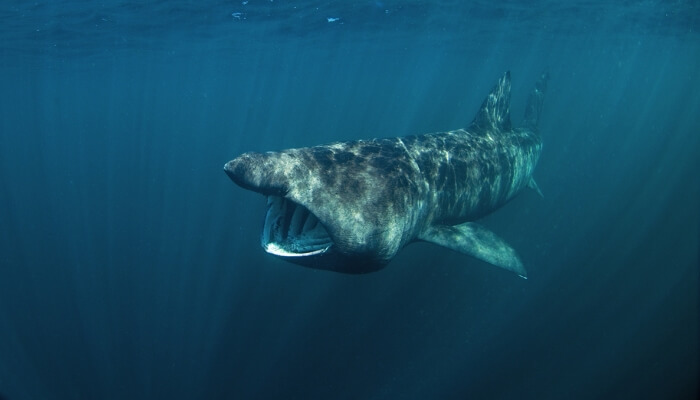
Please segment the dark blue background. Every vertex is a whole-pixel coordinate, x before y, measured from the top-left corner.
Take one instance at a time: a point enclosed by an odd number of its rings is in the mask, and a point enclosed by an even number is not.
[[[333,2],[252,1],[248,2],[51,2],[45,5],[11,0],[0,5],[0,392],[9,399],[93,398],[416,398],[695,398],[698,391],[698,284],[700,133],[700,10],[691,2],[506,2],[497,7],[478,2]],[[258,242],[266,203],[261,196],[238,188],[222,172],[223,163],[245,151],[276,150],[342,140],[423,133],[466,127],[494,82],[507,69],[513,76],[512,115],[517,126],[533,83],[544,69],[551,74],[541,127],[545,148],[535,175],[545,199],[528,190],[482,222],[518,250],[529,272],[529,280],[430,244],[414,244],[403,250],[386,269],[370,275],[348,276],[302,268],[265,255]]]

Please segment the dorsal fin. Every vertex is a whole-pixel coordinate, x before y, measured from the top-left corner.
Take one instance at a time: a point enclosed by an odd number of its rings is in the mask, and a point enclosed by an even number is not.
[[[471,127],[477,130],[494,130],[505,131],[511,129],[510,112],[510,91],[511,87],[510,72],[508,70],[498,82],[484,101],[480,109],[472,122]]]

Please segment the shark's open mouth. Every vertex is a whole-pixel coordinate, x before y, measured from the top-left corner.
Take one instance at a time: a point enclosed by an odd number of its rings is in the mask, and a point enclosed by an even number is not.
[[[271,254],[284,257],[302,257],[323,254],[332,246],[333,242],[327,230],[315,215],[303,206],[285,198],[271,195],[268,199],[268,207],[261,239],[261,244],[265,251]]]

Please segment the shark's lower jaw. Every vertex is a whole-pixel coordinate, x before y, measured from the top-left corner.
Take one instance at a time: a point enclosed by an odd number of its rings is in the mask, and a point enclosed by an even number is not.
[[[315,215],[303,206],[285,198],[277,196],[270,195],[267,202],[268,206],[261,239],[261,245],[267,253],[282,257],[308,257],[321,255],[327,252],[334,244],[328,232]]]

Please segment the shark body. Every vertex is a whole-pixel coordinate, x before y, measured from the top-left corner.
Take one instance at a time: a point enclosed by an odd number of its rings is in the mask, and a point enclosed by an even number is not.
[[[510,73],[506,72],[485,99],[473,122],[466,129],[401,137],[351,141],[265,153],[245,153],[227,163],[223,169],[238,186],[266,195],[268,206],[261,238],[262,247],[269,253],[309,267],[348,273],[368,273],[384,267],[401,248],[414,241],[427,241],[461,252],[526,277],[526,271],[516,252],[498,236],[473,221],[499,208],[528,186],[539,191],[532,177],[542,146],[537,127],[548,75],[543,74],[529,98],[522,127],[512,128],[510,120]]]

